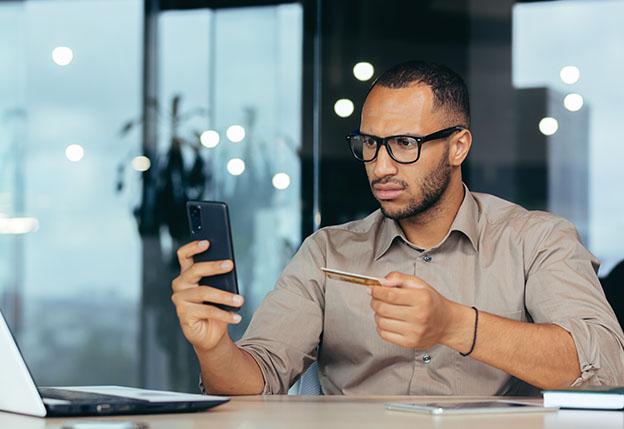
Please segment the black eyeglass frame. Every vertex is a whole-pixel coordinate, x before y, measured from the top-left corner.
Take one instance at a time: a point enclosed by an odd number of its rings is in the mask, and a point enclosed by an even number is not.
[[[423,137],[408,135],[397,135],[386,137],[379,137],[372,135],[361,133],[357,130],[350,133],[345,136],[350,149],[354,157],[358,160],[364,162],[370,162],[376,159],[381,146],[385,146],[386,150],[392,159],[398,163],[403,164],[411,164],[417,162],[420,157],[422,144],[426,142],[445,138],[457,131],[467,130],[467,128],[460,126],[452,126],[432,133]],[[418,154],[416,159],[412,161],[401,161],[395,158],[388,144],[390,139],[405,137],[415,139],[418,146]],[[355,136],[364,136],[372,138],[376,143],[376,150],[374,155],[371,159],[365,160],[357,156],[351,143],[351,138]]]

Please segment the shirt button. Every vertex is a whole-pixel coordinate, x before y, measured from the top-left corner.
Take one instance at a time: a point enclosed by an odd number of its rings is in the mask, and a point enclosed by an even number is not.
[[[425,364],[429,364],[431,361],[431,357],[426,352],[423,356],[423,361]]]
[[[423,258],[424,262],[430,262],[432,259],[433,258],[429,255],[424,255]]]

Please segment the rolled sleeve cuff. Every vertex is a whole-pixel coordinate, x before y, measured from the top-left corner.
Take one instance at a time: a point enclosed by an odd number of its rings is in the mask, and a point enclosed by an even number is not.
[[[289,382],[297,377],[300,372],[299,365],[304,365],[303,371],[316,359],[316,356],[296,352],[292,350],[283,356],[271,353],[267,344],[257,344],[254,340],[242,339],[235,344],[240,348],[252,356],[257,363],[264,380],[264,387],[261,395],[284,394],[288,393],[290,387]]]
[[[261,395],[269,395],[273,394],[267,381],[270,377],[268,369],[259,355],[254,351],[252,347],[246,347],[238,343],[237,345],[251,356],[256,362],[261,372],[263,377],[264,385]]]
[[[266,370],[261,363],[260,359],[251,351],[247,349],[244,350],[251,355],[257,363],[262,373],[264,382],[264,388],[260,395],[267,395],[272,393],[268,389],[266,381],[267,377],[265,373]],[[199,376],[199,382],[198,384],[200,392],[205,395],[207,394],[203,381],[202,376],[200,371]]]
[[[588,384],[594,384],[599,385],[612,383],[615,379],[613,374],[608,364],[608,355],[614,355],[621,356],[621,345],[618,350],[611,350],[612,346],[608,343],[613,343],[613,339],[604,337],[611,337],[607,328],[600,325],[594,325],[591,320],[582,319],[576,320],[554,321],[552,323],[566,330],[572,337],[576,348],[581,374],[570,386],[575,387]],[[602,362],[606,356],[607,362]],[[619,341],[615,342],[619,345]]]

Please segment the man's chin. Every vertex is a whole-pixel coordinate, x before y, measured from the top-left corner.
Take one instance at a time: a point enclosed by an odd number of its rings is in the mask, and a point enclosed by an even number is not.
[[[392,203],[392,201],[383,200],[379,201],[381,210],[384,215],[389,218],[394,220],[398,220],[403,218],[404,208]]]
[[[413,218],[421,214],[427,210],[423,209],[422,205],[411,204],[405,204],[401,205],[397,203],[393,203],[389,201],[379,201],[381,210],[384,216],[385,216],[396,221],[409,218]]]

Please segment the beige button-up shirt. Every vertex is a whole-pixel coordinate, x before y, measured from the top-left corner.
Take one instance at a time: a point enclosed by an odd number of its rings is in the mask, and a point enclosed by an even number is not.
[[[397,271],[420,277],[448,299],[503,317],[523,322],[556,324],[570,332],[575,342],[582,373],[576,383],[624,385],[624,336],[597,278],[598,261],[582,244],[573,225],[562,218],[543,212],[528,211],[519,206],[490,195],[471,193],[466,189],[465,198],[447,236],[432,249],[423,249],[409,243],[399,225],[378,210],[362,220],[321,229],[307,238],[256,312],[244,336],[237,344],[257,361],[265,380],[264,394],[284,394],[314,360],[318,359],[320,383],[325,394],[489,395],[524,395],[536,393],[536,389],[502,371],[440,345],[424,350],[408,349],[385,341],[377,334],[369,297],[364,287],[326,278],[320,268],[326,267],[378,277]]]

